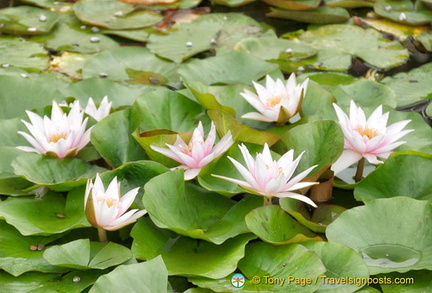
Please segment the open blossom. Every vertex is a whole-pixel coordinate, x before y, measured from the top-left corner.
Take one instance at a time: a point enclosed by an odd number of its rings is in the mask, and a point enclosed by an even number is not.
[[[230,131],[215,145],[214,145],[216,137],[216,130],[212,121],[211,125],[211,129],[206,140],[204,137],[204,132],[201,121],[198,126],[194,131],[189,144],[186,144],[178,135],[175,144],[173,145],[166,144],[169,149],[153,146],[151,146],[152,149],[182,164],[182,165],[172,169],[185,169],[184,176],[185,180],[190,180],[196,177],[202,168],[225,152],[233,143],[232,137]]]
[[[269,147],[266,143],[262,153],[257,153],[256,160],[252,157],[245,145],[240,145],[239,147],[246,163],[246,167],[241,164],[233,158],[228,157],[243,177],[245,181],[218,175],[211,175],[237,184],[252,193],[267,197],[293,198],[307,203],[315,207],[315,203],[309,198],[303,195],[291,192],[317,184],[319,182],[299,182],[305,178],[316,165],[311,167],[292,178],[304,152],[302,153],[294,160],[294,150],[291,150],[286,153],[277,161],[273,160]]]
[[[57,103],[54,101],[52,106],[51,119],[45,116],[43,118],[33,112],[27,111],[26,112],[32,124],[22,120],[31,134],[20,131],[17,132],[23,136],[34,147],[20,146],[16,148],[23,150],[23,151],[34,152],[60,158],[68,157],[76,155],[78,151],[85,147],[90,142],[90,129],[86,131],[86,127],[88,118],[83,119],[84,112],[82,111],[78,101],[74,102],[69,114],[64,113]]]
[[[308,79],[301,84],[297,84],[295,74],[291,74],[285,85],[282,80],[278,79],[275,81],[269,76],[266,77],[266,88],[256,82],[252,82],[258,94],[256,94],[246,89],[240,94],[260,113],[254,112],[248,113],[242,116],[242,118],[257,120],[268,122],[276,122],[280,123],[287,122],[292,117],[298,113],[304,96],[305,95],[308,82]]]
[[[112,103],[113,102],[108,102],[108,99],[106,95],[102,100],[98,108],[96,106],[92,98],[89,98],[88,103],[84,111],[84,112],[92,117],[97,121],[101,121],[101,120],[109,115],[111,109]]]
[[[414,130],[401,130],[412,120],[406,120],[395,123],[387,127],[389,112],[382,114],[382,106],[379,106],[367,119],[363,110],[352,101],[350,102],[350,117],[347,116],[338,105],[333,104],[341,126],[344,136],[344,143],[345,149],[340,157],[332,166],[332,170],[336,174],[363,158],[367,159],[370,163],[375,164],[382,163],[377,157],[386,159],[390,155],[392,150],[406,142],[404,141],[397,141],[401,138]]]
[[[138,192],[139,187],[131,190],[124,195],[120,197],[120,185],[117,181],[117,176],[113,179],[106,190],[98,173],[94,183],[90,180],[88,180],[85,192],[84,208],[87,219],[94,227],[101,228],[105,230],[114,231],[134,222],[140,217],[147,213],[147,211],[135,209],[126,212],[133,202]]]

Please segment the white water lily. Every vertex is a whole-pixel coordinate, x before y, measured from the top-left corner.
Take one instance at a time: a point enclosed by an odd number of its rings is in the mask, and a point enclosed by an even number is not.
[[[113,102],[108,102],[108,99],[106,95],[102,100],[98,108],[91,97],[89,98],[88,103],[84,111],[84,112],[92,117],[97,121],[101,121],[101,120],[109,115],[111,109],[112,103]]]
[[[86,131],[86,127],[88,118],[83,119],[84,113],[81,108],[78,101],[74,102],[69,114],[64,113],[57,103],[54,100],[52,107],[51,118],[44,116],[43,118],[33,112],[27,111],[26,112],[32,124],[22,120],[31,134],[20,131],[17,132],[22,136],[34,147],[20,146],[16,148],[29,152],[34,152],[60,158],[68,157],[76,155],[78,151],[85,147],[90,142],[90,129]]]
[[[241,118],[257,120],[268,122],[273,122],[284,123],[299,112],[303,98],[306,93],[308,79],[301,84],[297,84],[295,74],[291,74],[285,85],[281,79],[274,80],[269,76],[266,77],[266,88],[256,82],[252,82],[258,94],[256,94],[246,89],[241,94],[258,112],[253,112],[243,115]]]
[[[407,142],[398,140],[413,130],[412,129],[402,130],[411,120],[400,121],[388,126],[387,125],[389,112],[382,114],[382,106],[379,106],[367,119],[363,110],[352,101],[350,102],[350,114],[349,118],[338,105],[333,104],[341,127],[344,135],[344,141],[345,149],[337,161],[333,164],[331,168],[336,174],[347,168],[353,164],[364,158],[372,164],[383,163],[378,157],[386,159],[395,148]]]
[[[131,190],[124,195],[120,197],[120,185],[117,181],[117,176],[113,179],[106,190],[98,173],[94,183],[90,180],[88,180],[85,192],[84,209],[88,221],[95,227],[111,231],[117,230],[136,221],[140,217],[146,214],[147,210],[142,210],[134,209],[126,212],[134,201],[140,187]]]
[[[172,145],[166,144],[168,148],[163,148],[151,145],[151,148],[156,151],[182,164],[182,165],[172,169],[185,169],[184,176],[185,180],[190,180],[196,177],[202,168],[225,152],[233,143],[233,140],[230,131],[215,145],[214,145],[216,137],[216,130],[212,121],[211,125],[211,129],[206,140],[204,137],[204,131],[201,121],[198,126],[194,131],[189,144],[186,144],[180,136],[177,136],[176,142]]]
[[[277,161],[273,160],[269,147],[266,142],[262,153],[257,153],[256,160],[252,157],[245,145],[240,145],[239,147],[246,163],[246,167],[241,164],[233,158],[228,157],[243,177],[245,181],[218,175],[211,175],[237,184],[252,193],[266,197],[293,198],[307,203],[315,207],[318,207],[311,199],[306,196],[292,192],[303,188],[318,184],[318,182],[301,182],[310,172],[316,165],[309,168],[295,176],[292,177],[304,153],[303,151],[294,161],[294,150],[291,150],[286,153]]]

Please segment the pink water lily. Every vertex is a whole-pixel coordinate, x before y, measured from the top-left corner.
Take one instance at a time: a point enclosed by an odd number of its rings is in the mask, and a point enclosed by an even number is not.
[[[108,102],[108,99],[106,95],[102,100],[98,108],[96,106],[92,98],[89,98],[88,103],[85,109],[84,108],[84,112],[92,117],[97,121],[101,121],[101,120],[109,115],[111,109],[112,103],[113,102]]]
[[[26,112],[32,124],[22,120],[31,134],[20,131],[17,132],[22,136],[34,147],[20,146],[16,148],[29,152],[34,152],[60,158],[68,157],[76,155],[78,151],[85,147],[90,142],[90,129],[86,131],[86,127],[88,118],[83,119],[84,113],[80,106],[78,101],[75,101],[68,115],[64,113],[57,103],[54,101],[52,106],[51,119],[45,116],[43,118],[33,112],[27,111]]]
[[[258,94],[256,94],[246,89],[240,94],[259,112],[253,112],[243,115],[241,118],[257,120],[268,122],[273,122],[284,123],[299,112],[304,95],[305,95],[308,82],[308,79],[301,84],[297,84],[295,74],[291,74],[285,85],[281,79],[274,80],[269,76],[266,77],[266,88],[256,82],[252,82]]]
[[[345,149],[337,161],[333,164],[331,169],[336,174],[363,158],[367,160],[372,164],[383,163],[378,157],[386,159],[395,148],[405,143],[405,141],[398,141],[400,138],[413,131],[412,129],[402,130],[411,120],[400,121],[388,126],[387,125],[389,112],[382,114],[382,106],[379,106],[367,119],[363,110],[352,101],[350,102],[350,116],[348,117],[338,105],[333,104],[341,127],[344,135],[344,143]]]
[[[237,184],[251,193],[267,197],[293,198],[307,203],[315,207],[317,206],[311,199],[306,196],[291,192],[320,183],[317,182],[301,182],[317,165],[313,166],[293,177],[292,177],[304,153],[303,151],[294,161],[294,150],[291,150],[286,153],[277,161],[273,160],[269,147],[266,143],[262,153],[257,153],[256,160],[252,157],[245,145],[240,145],[239,147],[246,163],[246,167],[241,164],[233,158],[228,157],[243,177],[245,181],[218,175],[211,175]]]
[[[120,185],[117,181],[116,177],[112,180],[107,189],[105,190],[104,185],[98,173],[94,183],[90,180],[88,180],[85,192],[84,208],[86,216],[89,222],[95,227],[110,231],[117,230],[136,221],[140,217],[147,213],[147,211],[135,209],[126,212],[134,201],[140,187],[131,190],[124,195],[120,197]]]
[[[156,151],[182,164],[182,165],[172,169],[185,169],[184,176],[185,180],[190,180],[196,177],[202,168],[225,152],[233,143],[233,140],[230,131],[215,145],[214,145],[216,137],[216,130],[212,121],[211,125],[211,129],[206,140],[204,137],[204,131],[201,121],[198,126],[194,131],[189,144],[186,144],[180,136],[177,136],[176,142],[172,145],[166,144],[168,148],[163,148],[151,145],[151,148]]]

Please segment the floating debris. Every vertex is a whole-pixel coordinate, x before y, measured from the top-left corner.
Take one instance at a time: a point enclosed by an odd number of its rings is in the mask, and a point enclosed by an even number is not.
[[[35,251],[39,248],[35,245],[30,245],[29,249],[32,251]]]
[[[118,11],[114,13],[114,16],[119,17],[125,16],[124,15],[123,11]]]
[[[27,31],[32,32],[36,32],[37,30],[37,28],[33,27],[31,27],[27,29]]]
[[[193,43],[191,42],[186,42],[186,46],[188,47],[192,47]]]
[[[91,37],[90,40],[90,42],[95,43],[96,43],[100,42],[100,38],[98,37]]]
[[[291,48],[289,48],[285,50],[286,55],[287,54],[289,54],[293,53],[293,49]]]
[[[155,84],[156,85],[160,84],[160,82],[157,78],[151,77],[149,77],[149,80],[151,84]]]
[[[389,6],[385,6],[384,9],[384,10],[388,12],[391,11],[392,11],[393,7],[392,9],[392,6],[388,5]]]
[[[72,280],[74,283],[77,283],[81,281],[81,278],[78,276],[74,276]]]
[[[405,14],[406,13],[401,13],[399,16],[399,20],[402,21],[406,20],[407,18]]]
[[[79,27],[81,28],[79,29],[83,29],[83,30],[87,28],[87,26],[83,25]]]
[[[28,75],[23,73],[19,75],[24,78],[28,78]]]
[[[41,243],[37,246],[37,250],[40,251],[41,251],[45,248],[45,244]]]
[[[217,40],[214,38],[212,38],[210,42],[212,45],[216,45],[217,44]]]
[[[92,33],[98,33],[100,31],[99,28],[95,27],[92,27],[91,30]]]
[[[7,68],[11,65],[7,64],[2,64],[3,69],[4,68]]]
[[[99,77],[104,78],[108,77],[108,74],[106,73],[99,73]]]
[[[41,22],[45,22],[47,19],[48,18],[44,15],[40,15],[39,20]]]

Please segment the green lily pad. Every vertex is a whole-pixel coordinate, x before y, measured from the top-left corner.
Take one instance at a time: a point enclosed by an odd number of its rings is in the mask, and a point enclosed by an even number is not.
[[[158,176],[150,180],[145,186],[145,192],[143,198],[144,205],[154,223],[161,228],[169,229],[183,235],[194,238],[207,240],[216,244],[220,244],[229,239],[241,234],[249,232],[244,221],[244,216],[252,209],[262,204],[262,200],[258,197],[249,197],[235,204],[230,200],[218,194],[209,192],[189,183],[185,183],[183,177],[183,171],[179,171],[169,172]],[[171,182],[170,186],[167,186],[166,182]]]
[[[308,117],[313,116],[321,118],[326,118],[334,113],[333,103],[336,103],[336,99],[335,96],[323,87],[313,81],[309,81],[307,91],[302,103],[300,112],[302,117]]]
[[[327,227],[326,234],[329,241],[340,243],[352,248],[362,254],[364,260],[368,266],[371,275],[393,272],[406,272],[411,270],[432,269],[431,262],[432,235],[429,228],[431,224],[432,203],[428,201],[421,201],[406,197],[394,197],[383,199],[377,199],[366,204],[366,206],[356,207],[346,211]]]
[[[82,68],[86,61],[94,56],[94,54],[85,54],[65,52],[60,55],[51,57],[53,58],[50,61],[50,70],[64,74],[71,78],[75,80],[82,80],[82,73],[81,75]]]
[[[274,149],[281,154],[286,153],[288,150],[295,149],[295,156],[298,156],[303,150],[305,152],[300,162],[296,172],[300,172],[314,165],[318,166],[313,170],[317,171],[328,166],[336,161],[343,151],[343,135],[339,125],[335,121],[327,120],[321,120],[297,126],[291,129],[281,136],[281,140],[276,144]]]
[[[147,131],[161,129],[166,129],[177,132],[184,132],[193,131],[197,125],[197,118],[203,111],[202,107],[197,103],[176,92],[164,88],[160,88],[151,92],[148,92],[137,100],[133,106],[133,109],[138,117],[141,119],[140,130]]]
[[[432,286],[430,278],[430,270],[421,270],[419,271],[410,271],[404,274],[398,273],[394,273],[383,275],[377,275],[377,277],[385,277],[389,279],[394,283],[382,284],[381,286],[382,292],[387,293],[400,293],[412,291],[421,292],[427,292],[432,290]],[[395,283],[397,279],[398,283]]]
[[[373,7],[374,4],[372,0],[325,0],[325,4],[330,7],[334,7],[351,8],[370,7]]]
[[[291,243],[302,242],[310,240],[323,240],[318,236],[317,236],[286,213],[278,206],[274,205],[270,205],[257,208],[248,213],[245,218],[245,221],[248,228],[261,239],[266,242],[277,245],[281,245]]]
[[[169,275],[192,276],[201,276],[209,278],[222,278],[230,274],[236,269],[238,261],[244,256],[244,250],[247,243],[256,237],[251,234],[240,235],[234,238],[229,239],[222,244],[218,245],[205,241],[192,239],[188,237],[184,237],[170,231],[156,227],[148,217],[139,220],[132,230],[131,235],[134,239],[132,246],[132,250],[135,257],[139,259],[150,259],[161,254],[169,272]]]
[[[318,53],[314,61],[313,66],[318,69],[325,70],[346,71],[351,65],[353,56],[362,60],[366,63],[372,66],[384,69],[395,67],[403,64],[409,59],[409,52],[398,41],[390,41],[382,37],[382,35],[374,30],[370,29],[363,29],[357,26],[340,24],[341,25],[330,25],[318,27],[317,29],[307,31],[299,37],[300,40],[318,50]]]
[[[98,278],[97,280],[89,292],[91,293],[120,292],[124,290],[128,292],[135,292],[138,288],[144,292],[166,292],[168,285],[168,276],[166,267],[161,257],[159,257],[152,260],[142,263],[125,265],[117,267],[111,272]]]
[[[88,239],[82,239],[74,241],[61,245],[51,246],[44,251],[43,256],[51,265],[77,269],[98,269],[102,270],[125,262],[131,258],[132,254],[130,250],[123,246],[112,242],[106,243],[92,242]]]
[[[162,57],[179,63],[197,54],[212,49],[216,50],[217,54],[230,52],[241,39],[248,37],[259,37],[263,36],[274,35],[271,31],[267,32],[262,28],[260,24],[253,19],[245,15],[232,13],[231,14],[213,13],[201,16],[190,23],[182,23],[175,27],[178,29],[167,34],[151,34],[147,47],[154,53]]]
[[[257,144],[261,145],[267,142],[270,146],[276,143],[280,139],[277,136],[268,132],[260,131],[251,128],[239,122],[232,116],[223,110],[217,109],[208,110],[208,114],[216,126],[216,128],[220,136],[225,135],[229,130],[231,133],[234,141],[241,141],[241,142]]]
[[[44,186],[56,191],[68,191],[78,186],[86,185],[87,179],[95,177],[96,173],[104,171],[105,169],[94,165],[90,165],[86,162],[75,158],[68,158],[60,159],[32,153],[27,153],[15,158],[15,159],[11,164],[16,174],[36,184],[35,187]]]
[[[214,3],[221,5],[227,6],[230,7],[237,7],[249,4],[250,3],[256,1],[254,0],[215,0]]]
[[[319,233],[324,233],[327,225],[334,221],[342,212],[346,210],[346,209],[340,206],[325,204],[320,204],[317,209],[316,208],[311,216],[309,212],[306,208],[304,204],[300,201],[287,198],[284,198],[279,201],[281,208],[294,218],[301,224],[314,232]]]
[[[135,6],[117,1],[79,1],[74,4],[73,9],[76,16],[84,23],[104,27],[110,29],[133,29],[146,27],[154,25],[161,21],[162,17],[158,13],[150,11],[137,9]]]
[[[244,84],[251,85],[253,80],[257,80],[263,77],[267,74],[277,69],[278,65],[268,63],[259,58],[243,52],[231,52],[222,55],[203,59],[195,59],[180,65],[178,72],[182,79],[190,81],[197,81],[208,85],[223,84]]]
[[[168,85],[176,87],[179,86],[179,81],[177,71],[177,66],[173,63],[159,58],[151,53],[148,49],[139,47],[121,47],[116,49],[105,51],[87,61],[82,70],[83,78],[98,77],[105,77],[112,80],[126,82],[133,80],[128,73],[128,68],[136,71],[151,72],[158,76],[162,76]],[[157,85],[163,85],[158,83]],[[150,77],[149,82],[151,83]]]
[[[42,256],[44,246],[59,237],[24,237],[13,227],[7,224],[3,221],[0,221],[0,225],[2,233],[0,235],[0,240],[2,244],[0,250],[0,266],[3,270],[16,277],[28,271],[37,271],[49,273],[59,273],[64,272],[64,269],[56,267],[48,263]],[[0,290],[3,286],[7,287],[3,279],[7,278],[2,272],[0,275]],[[17,292],[15,291],[7,291],[1,290],[5,292]],[[35,247],[35,250],[31,250],[30,247]],[[38,246],[43,250],[37,250]]]
[[[83,207],[84,199],[84,188],[73,190],[69,193],[66,200],[62,194],[49,192],[41,197],[43,198],[27,197],[10,198],[0,203],[0,217],[5,219],[9,223],[19,230],[22,235],[47,235],[64,232],[72,229],[90,226],[86,220]]]
[[[35,42],[41,43],[45,46],[56,51],[63,51],[76,52],[86,54],[101,52],[105,50],[113,49],[118,47],[118,44],[110,38],[100,33],[93,33],[88,29],[83,29],[75,25],[67,23],[59,23],[52,33],[48,35],[36,36],[29,39]]]
[[[143,95],[145,89],[141,86],[131,86],[133,85],[126,86],[112,81],[108,79],[103,79],[94,77],[96,78],[90,78],[70,84],[67,88],[60,90],[64,96],[73,97],[81,102],[81,105],[87,105],[89,97],[92,97],[95,103],[100,103],[105,95],[106,95],[111,103],[112,101],[112,107],[115,108],[122,106],[127,106],[132,105],[139,96]]]
[[[14,7],[0,9],[0,32],[17,35],[23,34],[25,35],[40,34],[45,34],[49,33],[58,20],[58,16],[57,13],[44,9],[28,6],[20,6]]]
[[[48,58],[47,51],[43,49],[41,45],[31,42],[25,41],[24,39],[8,36],[0,36],[0,63],[3,66],[14,66],[33,72],[40,71],[48,67]]]
[[[391,77],[385,77],[382,82],[391,88],[396,94],[397,106],[406,106],[422,100],[432,98],[432,91],[429,84],[432,73],[432,64],[428,63],[412,70],[408,72],[402,72],[395,75]]]
[[[246,248],[246,252],[245,256],[239,263],[239,269],[245,275],[248,280],[244,288],[251,291],[266,290],[272,292],[314,292],[320,287],[320,276],[324,275],[326,269],[316,253],[307,249],[303,245],[295,244],[276,246],[261,242],[252,242]],[[283,286],[277,283],[271,284],[265,281],[265,276],[285,279]],[[250,281],[255,276],[259,276],[259,284],[255,284]],[[302,282],[309,284],[302,285]]]
[[[374,9],[375,13],[381,16],[388,18],[397,22],[408,23],[406,24],[415,25],[430,24],[432,17],[432,11],[426,7],[426,5],[421,1],[416,1],[415,4],[410,1],[378,0],[380,1],[375,2]],[[387,8],[391,6],[391,9]],[[403,16],[400,15],[403,13]]]
[[[393,154],[390,158],[388,158],[383,164],[373,171],[355,187],[354,194],[356,199],[364,202],[368,202],[374,199],[381,198],[389,198],[399,196],[404,196],[422,200],[428,200],[432,199],[432,183],[429,175],[432,170],[432,155],[428,155],[419,153]]]
[[[319,6],[320,2],[321,1],[315,0],[290,0],[286,1],[282,0],[264,0],[264,2],[270,5],[284,9],[288,10],[297,11],[302,11],[311,10]]]
[[[359,283],[359,279],[365,279],[369,277],[368,268],[362,258],[358,253],[347,247],[333,242],[309,242],[302,244],[307,248],[317,253],[327,269],[325,276],[321,276],[321,285],[317,292],[342,292],[344,293],[355,292],[367,283]],[[348,281],[349,279],[357,281],[350,284]],[[341,283],[343,279],[347,282],[345,284]]]
[[[134,161],[132,162],[128,162],[114,170],[102,173],[101,177],[106,187],[116,176],[121,185],[120,187],[123,194],[137,187],[141,187],[134,201],[135,205],[136,203],[141,210],[145,208],[142,202],[143,187],[150,179],[169,170],[164,166],[156,162],[152,161]]]
[[[324,6],[310,10],[303,11],[291,10],[286,10],[275,8],[271,8],[270,12],[266,14],[269,17],[279,18],[286,19],[294,20],[300,22],[310,23],[317,24],[324,24],[339,23],[347,21],[350,17],[348,11],[343,8],[339,7],[332,7]]]
[[[148,27],[150,28],[145,28],[130,30],[114,30],[104,29],[100,32],[106,35],[111,35],[116,36],[127,39],[139,42],[147,42],[151,34],[155,32],[157,30],[153,27]]]
[[[112,114],[96,124],[91,133],[91,142],[109,165],[117,167],[129,161],[134,161],[147,158],[144,151],[131,134],[139,125],[140,121],[139,117],[133,115],[130,109],[126,109]]]
[[[431,33],[425,32],[424,32],[415,37],[416,40],[422,44],[425,49],[429,52],[432,52],[432,37]]]
[[[32,186],[32,183],[20,177],[16,176],[11,165],[11,163],[17,156],[22,155],[22,151],[21,151],[14,147],[4,146],[5,147],[0,147],[0,151],[2,155],[0,158],[0,194],[7,195],[27,195],[28,193],[24,190]]]

